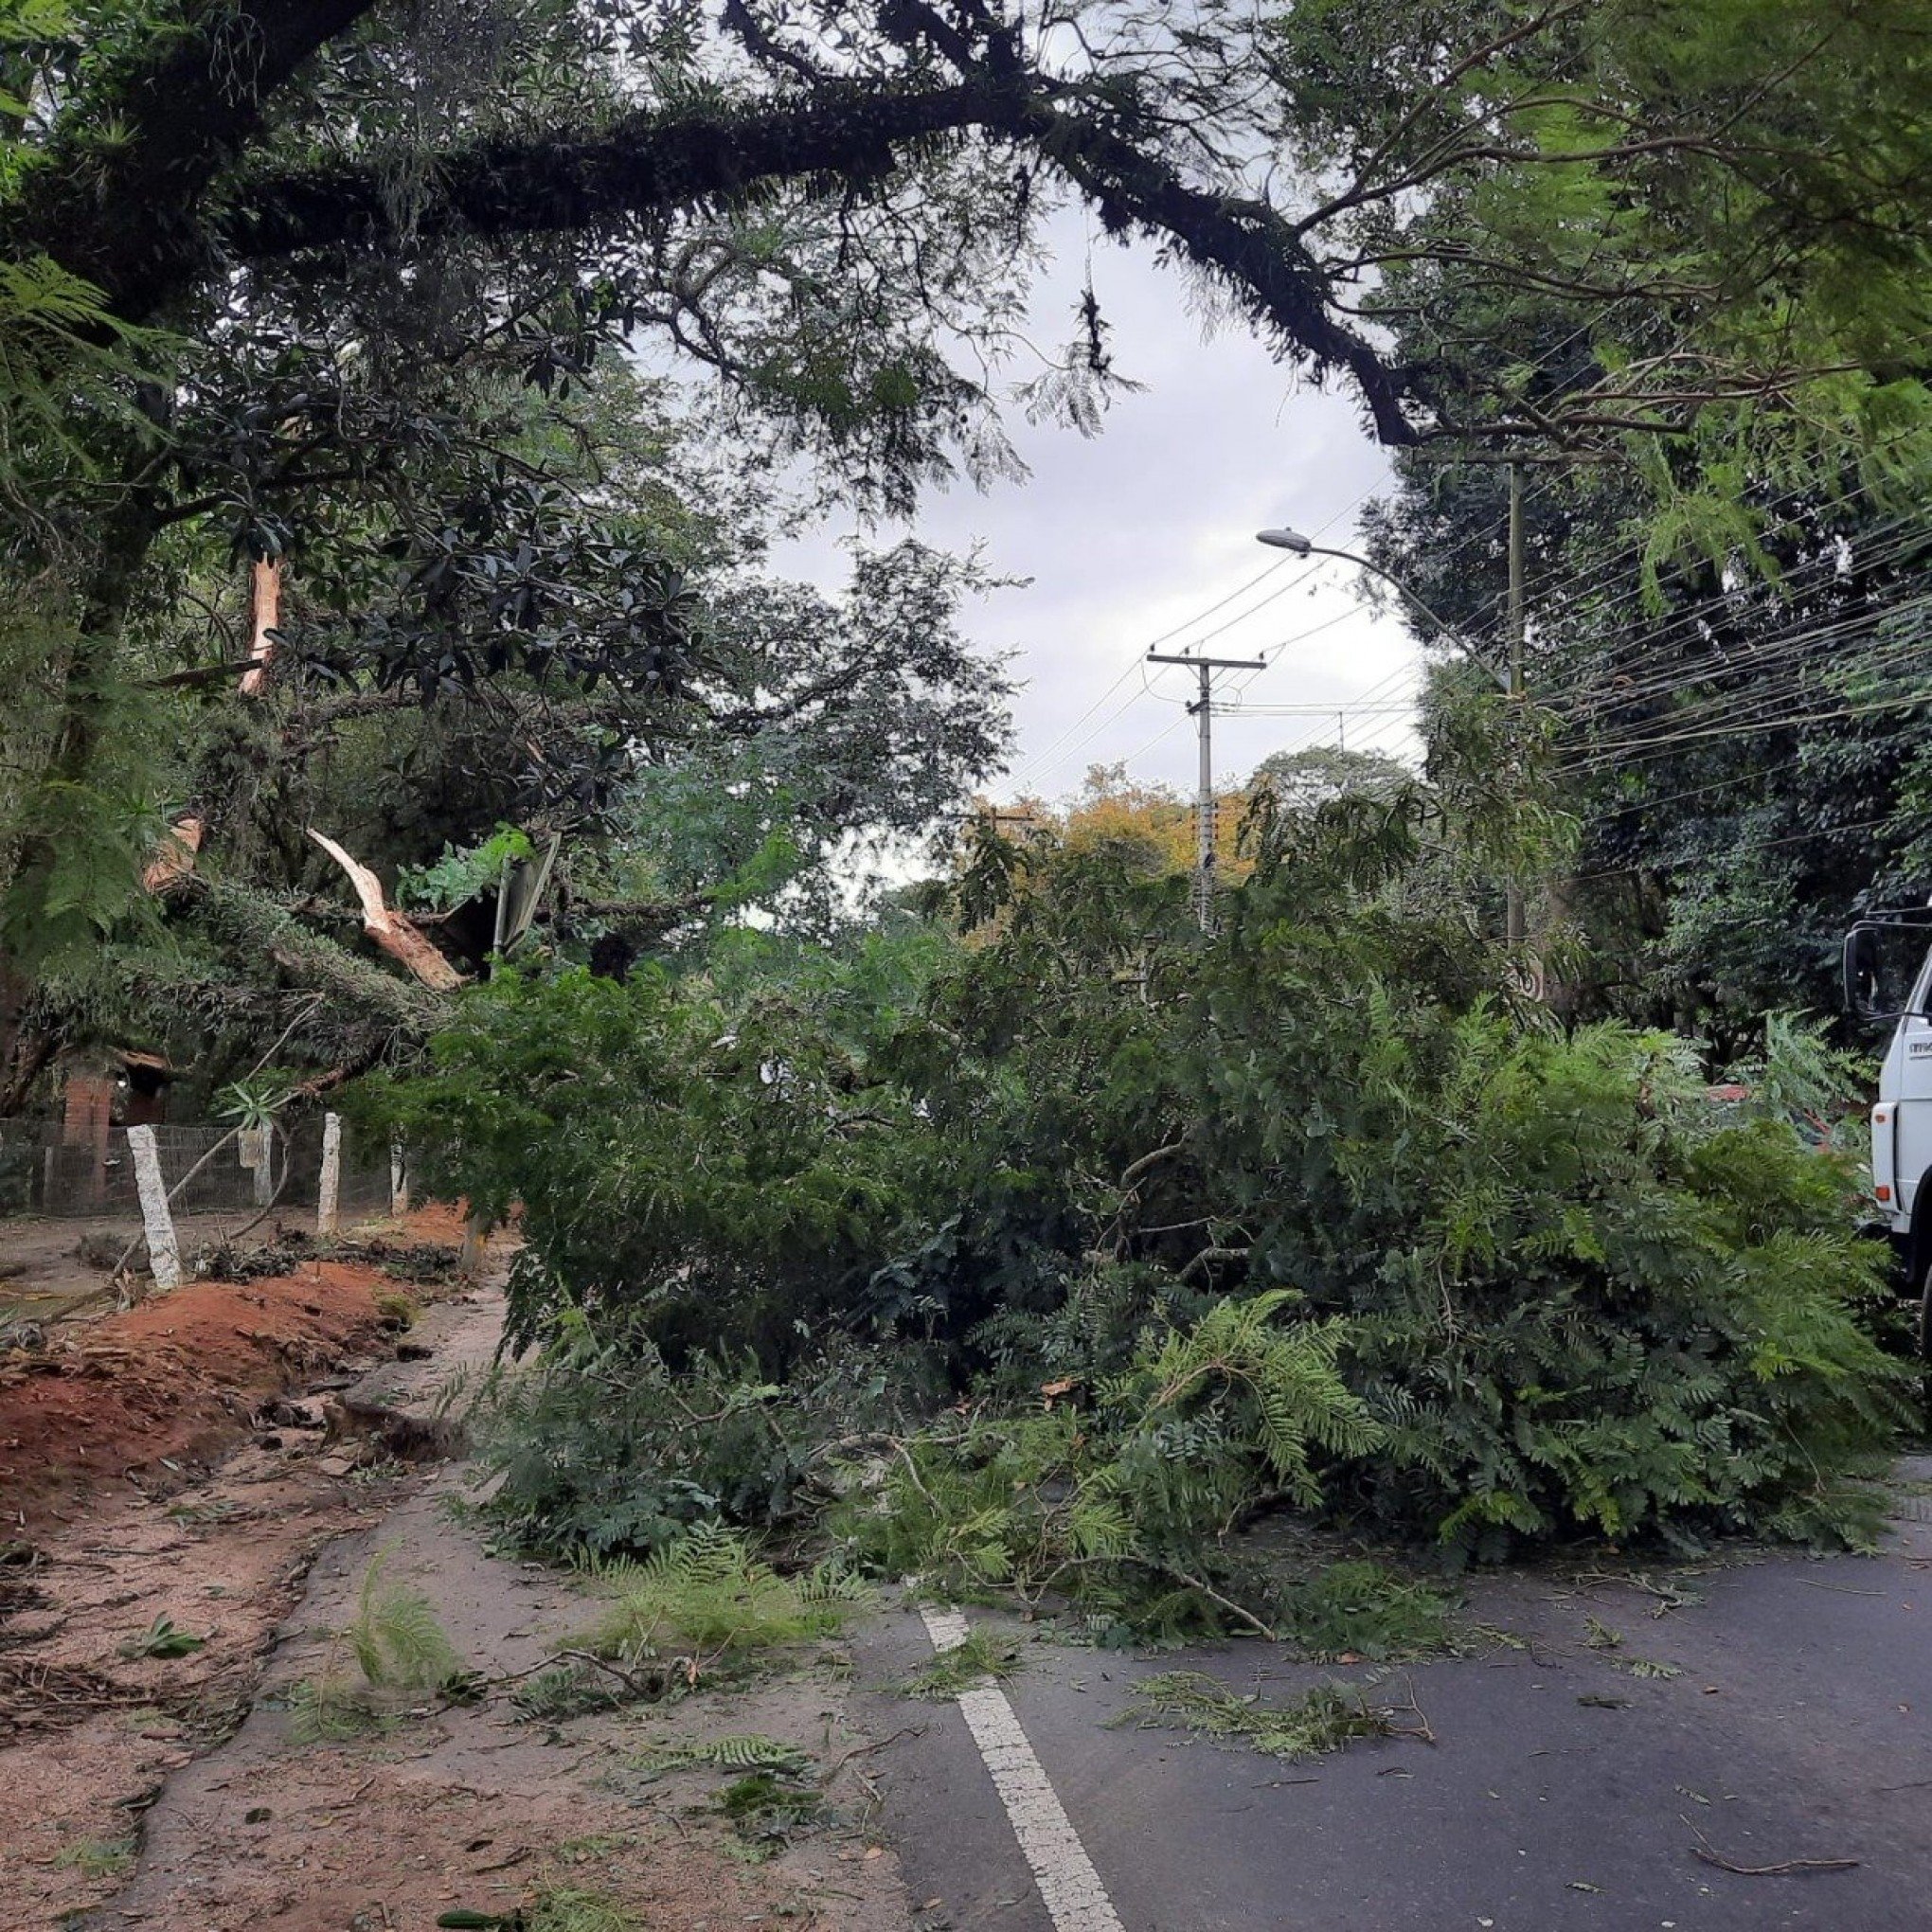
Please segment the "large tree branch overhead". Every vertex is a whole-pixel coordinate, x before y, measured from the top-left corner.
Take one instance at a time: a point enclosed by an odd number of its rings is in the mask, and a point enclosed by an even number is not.
[[[410,216],[409,233],[425,238],[464,231],[490,237],[605,229],[627,217],[661,214],[744,198],[761,187],[800,179],[840,184],[892,173],[911,144],[1015,121],[1019,104],[1009,88],[970,80],[924,88],[835,86],[783,103],[701,115],[635,116],[596,135],[561,131],[525,141],[492,140],[444,152],[434,159],[433,183]],[[238,259],[258,259],[317,248],[399,243],[394,197],[373,170],[348,165],[256,174],[242,183],[217,224],[224,243]]]
[[[1284,348],[1323,368],[1343,367],[1357,383],[1384,442],[1412,443],[1417,434],[1403,406],[1408,380],[1333,313],[1321,271],[1286,221],[1265,204],[1214,194],[1188,185],[1169,165],[1010,74],[984,74],[952,84],[920,88],[829,83],[809,95],[760,109],[667,118],[638,116],[608,133],[480,143],[438,157],[434,190],[411,215],[411,233],[427,238],[459,231],[492,237],[607,228],[625,220],[742,200],[787,181],[862,182],[892,175],[920,144],[977,133],[1037,151],[1088,200],[1110,228],[1136,228],[1221,280]],[[221,220],[220,233],[237,259],[259,259],[304,251],[396,243],[394,202],[373,171],[347,166],[259,175],[246,183]]]
[[[41,253],[104,292],[111,312],[124,322],[142,324],[191,289],[211,268],[199,219],[210,188],[263,137],[269,103],[304,63],[372,9],[374,0],[242,0],[154,35],[152,53],[115,61],[64,108],[41,166],[30,176],[6,231],[21,253]],[[112,143],[97,138],[107,122],[117,129]]]
[[[972,7],[961,29],[919,4],[882,7],[881,29],[903,45],[936,45],[952,79],[851,80],[816,77],[763,100],[697,112],[640,113],[594,133],[551,128],[526,138],[480,139],[421,157],[420,178],[435,185],[405,214],[378,165],[249,166],[271,124],[273,102],[310,60],[371,12],[371,0],[233,0],[154,40],[152,54],[111,61],[66,111],[7,229],[16,252],[42,252],[103,290],[116,317],[137,324],[166,313],[231,261],[263,261],[304,252],[402,248],[418,237],[606,233],[631,220],[738,203],[787,183],[816,184],[840,196],[902,173],[935,145],[979,135],[1062,174],[1114,228],[1136,228],[1222,282],[1288,353],[1352,375],[1386,442],[1413,441],[1403,376],[1336,314],[1321,268],[1277,210],[1190,183],[1158,149],[1022,59],[1014,30]],[[112,144],[89,143],[88,129],[110,120],[122,132]]]

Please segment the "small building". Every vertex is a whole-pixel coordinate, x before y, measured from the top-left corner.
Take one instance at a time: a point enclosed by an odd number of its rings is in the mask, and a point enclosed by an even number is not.
[[[49,1183],[57,1167],[65,1171],[71,1186],[77,1158],[69,1150],[91,1149],[92,1160],[84,1184],[89,1204],[98,1207],[105,1201],[108,1182],[110,1133],[114,1127],[159,1123],[165,1118],[166,1088],[175,1073],[163,1055],[138,1049],[97,1046],[71,1049],[62,1056],[63,1110],[60,1150],[48,1149]]]

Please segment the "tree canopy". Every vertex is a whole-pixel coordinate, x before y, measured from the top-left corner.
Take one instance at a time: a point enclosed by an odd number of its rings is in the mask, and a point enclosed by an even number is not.
[[[732,0],[714,10],[596,0],[439,0],[403,14],[359,0],[22,0],[5,21],[0,181],[0,506],[11,667],[24,695],[0,798],[0,1062],[59,971],[225,892],[260,963],[293,918],[314,970],[348,895],[303,823],[383,800],[355,834],[382,874],[488,848],[498,828],[632,842],[573,862],[585,942],[628,948],[699,910],[773,895],[806,859],[956,810],[999,758],[1003,680],[947,627],[972,569],[890,548],[861,566],[844,608],[754,582],[770,534],[817,506],[903,513],[934,479],[1012,468],[1002,417],[1016,406],[1094,429],[1119,372],[1092,291],[1044,349],[1022,328],[1051,217],[1071,203],[1173,263],[1197,307],[1257,331],[1294,369],[1349,385],[1378,438],[1406,450],[1619,460],[1654,503],[1646,556],[1762,548],[1767,494],[1797,473],[1886,496],[1924,455],[1925,42],[1912,6],[1694,0],[1225,8]],[[155,858],[164,828],[195,825],[194,866]]]

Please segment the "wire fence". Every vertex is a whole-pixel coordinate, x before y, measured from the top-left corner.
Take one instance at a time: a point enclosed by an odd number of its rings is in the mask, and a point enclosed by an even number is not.
[[[264,1169],[259,1145],[219,1124],[163,1124],[152,1127],[160,1168],[176,1215],[254,1213],[274,1201],[277,1210],[316,1208],[323,1172],[324,1117],[317,1112],[285,1122]],[[134,1161],[123,1126],[77,1140],[60,1121],[0,1120],[0,1215],[82,1217],[140,1213]],[[392,1204],[391,1150],[342,1123],[337,1191],[338,1210],[344,1217],[388,1213]]]

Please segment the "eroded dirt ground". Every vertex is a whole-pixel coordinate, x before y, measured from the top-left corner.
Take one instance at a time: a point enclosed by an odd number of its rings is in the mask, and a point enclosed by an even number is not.
[[[13,1481],[0,1611],[0,1926],[424,1928],[456,1906],[495,1915],[572,1892],[625,1908],[640,1926],[691,1932],[759,1923],[884,1931],[907,1923],[895,1861],[868,1833],[876,1805],[873,1744],[849,1723],[849,1668],[826,1646],[746,1687],[555,1721],[532,1718],[512,1701],[519,1678],[586,1624],[595,1609],[579,1580],[491,1553],[469,1509],[474,1472],[448,1448],[448,1416],[494,1349],[502,1306],[488,1284],[429,1306],[396,1352],[365,1282],[344,1275],[325,1297],[299,1271],[294,1283],[202,1284],[91,1328],[96,1375],[26,1375],[0,1390],[0,1440],[25,1453],[22,1385],[35,1384],[32,1427],[46,1422],[44,1385],[99,1390],[105,1417],[84,1481]],[[462,1658],[487,1680],[469,1706],[432,1701],[360,1736],[315,1739],[302,1695],[342,1665],[341,1638],[370,1566],[428,1598]],[[659,1744],[756,1732],[812,1753],[828,1800],[824,1817],[776,1843],[744,1837],[715,1802],[726,1773],[705,1766],[653,1776],[648,1754]],[[156,1405],[119,1387],[134,1347],[151,1368],[166,1352],[194,1399]],[[185,1655],[130,1655],[161,1617],[205,1644]],[[235,1337],[225,1357],[212,1343],[224,1307]]]

